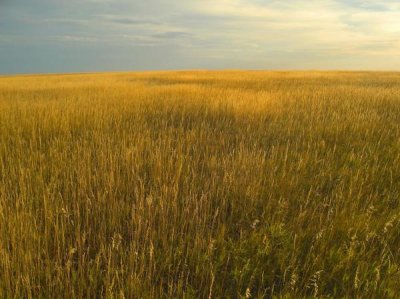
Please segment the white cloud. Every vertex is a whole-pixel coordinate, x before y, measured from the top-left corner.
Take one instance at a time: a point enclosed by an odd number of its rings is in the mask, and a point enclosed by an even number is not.
[[[279,47],[287,47],[293,50],[300,49],[326,52],[332,54],[332,49],[344,53],[353,53],[366,54],[371,53],[371,47],[376,44],[375,54],[382,54],[395,53],[399,50],[399,44],[393,41],[399,38],[400,28],[400,15],[399,4],[393,3],[383,3],[385,10],[372,10],[331,0],[321,1],[312,1],[298,0],[284,3],[275,1],[265,5],[261,1],[257,2],[241,0],[226,0],[216,1],[207,0],[196,3],[192,7],[197,13],[216,17],[229,18],[223,23],[218,25],[218,30],[210,30],[206,24],[204,28],[194,27],[190,29],[199,32],[206,38],[219,36],[227,41],[227,47],[229,42],[234,44],[241,43],[243,47],[250,44]]]

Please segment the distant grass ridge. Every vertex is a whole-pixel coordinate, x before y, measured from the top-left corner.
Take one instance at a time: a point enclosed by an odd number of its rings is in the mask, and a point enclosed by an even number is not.
[[[366,72],[159,72],[12,77],[0,77],[0,298],[228,298],[396,298],[400,293],[400,73]]]

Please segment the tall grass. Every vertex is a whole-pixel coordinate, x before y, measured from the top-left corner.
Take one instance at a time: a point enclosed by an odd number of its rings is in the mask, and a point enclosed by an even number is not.
[[[400,73],[243,72],[155,72],[149,73],[0,77],[0,298],[241,298],[301,297],[396,298],[400,293]]]

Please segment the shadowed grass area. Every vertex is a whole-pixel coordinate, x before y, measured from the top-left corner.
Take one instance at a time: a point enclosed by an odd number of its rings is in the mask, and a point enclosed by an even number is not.
[[[400,293],[400,85],[400,73],[304,72],[213,72],[197,71],[10,77],[0,77],[0,297],[31,298],[43,297],[56,298],[271,298],[335,297],[394,298]]]

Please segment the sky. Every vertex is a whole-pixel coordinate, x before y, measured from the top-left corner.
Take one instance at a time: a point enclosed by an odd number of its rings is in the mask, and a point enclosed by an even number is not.
[[[236,69],[295,70],[299,69],[366,70],[400,70],[400,0],[371,1],[359,0],[174,0],[0,0],[0,74],[23,73],[47,73],[184,69]]]

